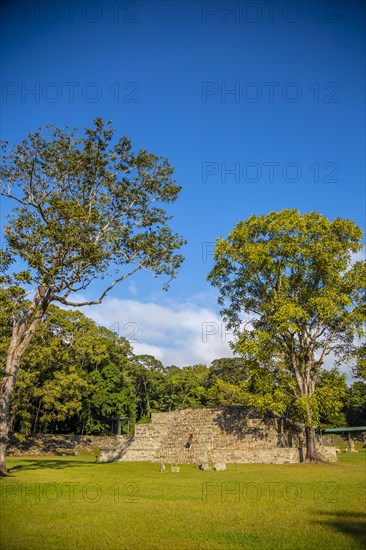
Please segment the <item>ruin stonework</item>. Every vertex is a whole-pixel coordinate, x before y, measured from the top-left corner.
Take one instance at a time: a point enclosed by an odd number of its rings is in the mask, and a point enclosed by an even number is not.
[[[100,462],[119,461],[146,461],[164,464],[195,464],[207,462],[222,463],[273,463],[280,464],[301,462],[306,455],[304,429],[302,425],[275,414],[261,415],[254,410],[243,407],[225,407],[221,408],[186,409],[165,413],[153,413],[151,424],[136,425],[134,437],[124,440],[112,451],[102,451]],[[318,451],[323,461],[332,462],[337,460],[335,447],[325,447],[318,445]],[[190,449],[185,448],[185,444],[190,434],[193,434],[193,443]]]
[[[116,443],[120,447],[127,437],[123,436],[83,436],[71,434],[67,435],[55,434],[47,434],[29,435],[24,440],[15,434],[10,436],[7,452],[7,456],[37,456],[42,455],[73,456],[87,452],[92,454],[95,449],[102,448],[113,451],[116,447]]]

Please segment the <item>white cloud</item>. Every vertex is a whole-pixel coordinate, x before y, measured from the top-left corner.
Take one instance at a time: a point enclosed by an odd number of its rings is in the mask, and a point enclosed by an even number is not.
[[[201,306],[199,296],[196,304],[193,300],[177,303],[159,304],[152,302],[144,303],[136,300],[112,298],[107,298],[101,305],[82,308],[82,312],[100,325],[111,328],[130,341],[136,354],[150,354],[161,360],[164,365],[174,364],[180,366],[202,363],[208,364],[215,358],[232,356],[232,352],[229,346],[231,335],[225,330],[225,326],[220,317],[213,308]]]

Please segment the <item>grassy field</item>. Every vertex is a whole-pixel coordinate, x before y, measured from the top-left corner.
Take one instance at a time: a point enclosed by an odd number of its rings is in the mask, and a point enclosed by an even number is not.
[[[225,472],[203,472],[190,465],[180,466],[180,473],[160,472],[159,465],[147,463],[125,463],[95,464],[92,456],[68,457],[30,457],[8,459],[8,464],[14,477],[0,480],[1,510],[0,546],[2,550],[49,550],[80,549],[84,550],[223,549],[356,549],[365,547],[365,493],[366,453],[364,449],[356,454],[341,454],[337,464],[305,465],[229,465]]]

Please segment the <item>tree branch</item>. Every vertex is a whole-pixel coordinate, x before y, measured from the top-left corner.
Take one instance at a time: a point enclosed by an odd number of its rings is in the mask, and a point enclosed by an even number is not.
[[[115,285],[128,277],[132,275],[140,269],[143,268],[143,264],[141,262],[135,269],[126,274],[125,274],[114,281],[102,294],[98,300],[83,302],[79,303],[67,301],[65,297],[59,296],[53,296],[53,301],[57,301],[65,305],[69,306],[78,307],[94,305],[100,304],[106,295],[112,290]]]

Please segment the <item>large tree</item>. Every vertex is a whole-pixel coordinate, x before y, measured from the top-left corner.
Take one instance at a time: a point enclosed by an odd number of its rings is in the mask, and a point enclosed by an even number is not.
[[[182,256],[176,253],[184,241],[170,229],[164,203],[175,202],[180,190],[173,178],[173,170],[168,161],[144,150],[134,153],[129,139],[125,136],[113,142],[114,131],[109,124],[97,117],[92,128],[86,129],[84,135],[76,137],[74,132],[50,126],[28,135],[21,143],[11,148],[5,142],[0,189],[1,200],[15,204],[4,228],[4,247],[0,252],[0,268],[3,272],[0,282],[9,289],[25,285],[27,289],[32,290],[30,304],[22,307],[24,296],[14,290],[17,302],[14,314],[10,344],[6,352],[5,375],[1,382],[0,428],[0,472],[6,475],[5,456],[9,426],[9,406],[21,359],[38,328],[50,304],[54,302],[77,307],[99,303],[115,285],[140,270],[146,270],[156,279],[167,285],[175,275],[182,261]],[[84,293],[94,280],[105,280],[103,288],[96,300],[77,299],[77,293]]]
[[[132,357],[128,365],[128,375],[135,389],[137,408],[137,417],[139,421],[143,420],[148,422],[151,417],[151,413],[160,409],[160,403],[162,395],[166,393],[166,383],[165,378],[166,370],[161,361],[150,355],[137,355]]]
[[[316,391],[326,357],[332,353],[336,356],[346,356],[352,348],[354,340],[364,335],[366,270],[365,262],[354,262],[354,255],[362,249],[362,231],[352,221],[338,218],[332,222],[317,212],[302,214],[296,210],[284,210],[258,216],[254,215],[237,224],[227,239],[218,238],[215,248],[215,264],[207,279],[220,290],[219,302],[223,307],[222,314],[237,336],[234,347],[254,368],[265,369],[278,374],[278,380],[286,380],[285,390],[292,393],[305,424],[307,444],[307,460],[318,460],[315,441],[315,427]]]
[[[200,364],[188,366],[181,368],[174,366],[167,367],[166,372],[166,389],[161,399],[162,405],[161,410],[166,411],[176,410],[182,408],[187,408],[200,406],[205,398],[205,384],[208,372],[206,365]]]

